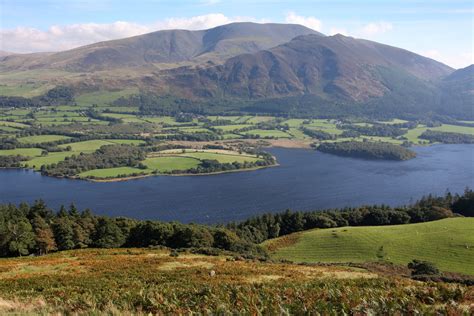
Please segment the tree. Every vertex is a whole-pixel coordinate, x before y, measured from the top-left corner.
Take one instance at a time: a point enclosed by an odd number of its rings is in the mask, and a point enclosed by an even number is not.
[[[55,239],[59,250],[67,250],[75,248],[74,237],[73,225],[67,216],[62,217],[59,213],[53,225],[53,230]]]
[[[35,246],[35,238],[32,227],[28,220],[25,218],[21,218],[14,221],[10,221],[7,225],[7,229],[10,236],[10,240],[8,244],[8,249],[10,253],[15,254],[19,256],[24,255],[28,255],[30,250]]]
[[[35,240],[39,255],[47,254],[51,251],[57,250],[56,242],[55,241],[53,232],[50,226],[46,222],[42,217],[36,216],[33,221],[33,225],[35,234]]]
[[[114,220],[106,218],[100,218],[97,224],[96,232],[93,238],[93,242],[96,247],[105,248],[111,248],[118,247],[122,246],[125,242],[125,237],[120,229]]]
[[[474,191],[467,189],[466,189],[463,196],[458,198],[453,204],[452,207],[453,211],[467,217],[474,217]]]

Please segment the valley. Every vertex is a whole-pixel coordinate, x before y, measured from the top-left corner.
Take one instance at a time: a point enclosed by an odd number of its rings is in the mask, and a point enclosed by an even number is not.
[[[4,163],[3,167],[20,167],[31,168],[48,175],[47,169],[74,158],[79,160],[83,154],[92,155],[103,146],[135,146],[144,153],[142,159],[98,166],[88,165],[68,173],[68,177],[93,180],[127,179],[159,174],[199,174],[251,169],[273,165],[277,162],[265,153],[265,148],[275,146],[315,148],[324,143],[354,143],[374,144],[370,150],[408,151],[400,147],[421,146],[442,142],[444,138],[449,137],[449,143],[472,143],[474,138],[474,122],[462,121],[453,121],[448,124],[434,121],[392,119],[387,121],[362,119],[351,119],[291,118],[266,115],[203,115],[182,113],[171,116],[148,115],[140,113],[140,108],[119,106],[76,105],[64,106],[59,105],[36,108],[0,109],[0,126],[2,141],[0,156],[13,158]],[[442,133],[435,141],[425,138],[428,132]],[[203,161],[216,161],[216,166],[202,166]],[[383,147],[383,143],[393,144]]]

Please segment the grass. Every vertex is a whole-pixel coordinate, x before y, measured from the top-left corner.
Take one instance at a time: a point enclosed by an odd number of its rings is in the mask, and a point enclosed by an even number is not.
[[[454,125],[444,124],[438,127],[429,128],[429,129],[437,131],[445,132],[458,133],[473,135],[474,135],[474,127],[462,126]]]
[[[77,152],[82,152],[86,153],[89,152],[93,152],[101,147],[105,145],[110,145],[111,143],[107,141],[103,140],[87,140],[89,141],[85,141],[70,143],[57,146],[60,147],[65,148],[69,146],[70,146],[72,151]]]
[[[133,249],[88,249],[67,251],[38,257],[0,259],[0,314],[81,314],[106,315],[135,314],[141,315],[156,314],[240,314],[244,315],[361,314],[387,315],[410,314],[446,314],[455,315],[468,314],[473,295],[473,289],[456,284],[426,283],[349,267],[325,266],[302,266],[284,263],[268,263],[256,261],[233,261],[231,257],[219,256],[215,257],[182,253],[177,257],[169,257],[169,250]],[[214,271],[215,275],[211,276],[209,271]]]
[[[405,265],[413,259],[419,259],[433,262],[443,271],[455,272],[474,275],[474,218],[452,218],[433,222],[416,224],[389,226],[365,227],[346,227],[331,229],[318,229],[297,233],[296,238],[292,243],[284,243],[285,237],[266,242],[265,246],[277,248],[273,254],[273,258],[292,260],[298,262],[368,262],[377,260],[377,252],[382,246],[386,255],[384,259],[393,263]],[[278,242],[282,242],[282,248],[278,247]]]
[[[225,132],[231,132],[240,129],[250,127],[253,125],[251,124],[237,124],[233,125],[226,125],[216,126],[213,128],[224,131]]]
[[[184,157],[178,157],[172,156],[170,157],[153,157],[145,159],[146,160],[142,163],[152,170],[156,170],[160,172],[169,172],[175,170],[185,170],[197,167],[199,165],[200,161],[196,159]]]
[[[112,168],[98,169],[87,171],[79,174],[79,177],[84,178],[90,177],[92,176],[98,178],[116,178],[120,175],[125,175],[138,174],[146,172],[146,170],[130,167],[115,167],[117,168]]]
[[[413,129],[408,130],[406,134],[402,135],[408,139],[408,141],[412,142],[416,144],[417,144],[424,141],[419,138],[419,136],[422,134],[428,129],[426,126],[421,125]]]
[[[118,91],[106,91],[104,90],[86,93],[80,95],[75,97],[75,99],[78,105],[87,105],[87,106],[95,104],[99,106],[110,105],[114,101],[121,97],[125,97],[134,94],[138,94],[138,89],[134,88],[127,89]]]
[[[221,163],[227,163],[238,162],[242,163],[246,162],[254,162],[260,159],[255,156],[248,154],[240,154],[237,152],[226,150],[191,150],[189,149],[184,151],[180,150],[166,150],[159,153],[166,155],[169,154],[174,156],[189,157],[201,160],[206,159],[218,160]]]
[[[25,144],[32,144],[41,143],[52,142],[62,140],[70,139],[70,137],[59,135],[38,135],[34,136],[30,136],[18,138],[18,141]]]
[[[23,156],[30,157],[40,156],[42,152],[42,149],[36,148],[15,148],[17,149],[0,150],[0,156],[17,155],[19,155]]]
[[[25,161],[23,165],[29,165],[27,166],[32,167],[37,170],[39,170],[40,169],[42,165],[48,165],[62,161],[67,157],[71,157],[69,156],[80,154],[77,152],[65,151],[67,152],[51,152],[47,154],[49,155],[43,156],[39,156],[27,161]]]
[[[284,138],[291,138],[291,136],[287,133],[283,131],[277,130],[269,130],[255,129],[253,130],[252,130],[244,132],[244,134],[251,135],[257,135],[263,138],[265,137]]]

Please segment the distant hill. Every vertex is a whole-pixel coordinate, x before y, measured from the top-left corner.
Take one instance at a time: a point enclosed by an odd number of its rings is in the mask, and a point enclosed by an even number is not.
[[[261,24],[245,22],[246,23],[234,23],[200,31],[176,30],[165,30],[123,39],[101,42],[66,51],[50,54],[34,59],[26,59],[21,55],[8,58],[3,60],[3,67],[10,69],[57,68],[75,71],[107,70],[126,67],[139,67],[161,63],[171,64],[188,61],[202,61],[223,59],[243,53],[254,52],[284,43],[299,35],[310,34],[317,36],[322,36],[322,34],[300,25],[288,24]]]
[[[474,65],[471,65],[465,68],[457,70],[446,77],[439,83],[439,88],[442,92],[442,103],[445,107],[446,113],[448,114],[455,110],[461,115],[465,113],[470,113],[473,117],[474,109]]]
[[[366,40],[339,35],[327,36],[300,25],[282,24],[233,23],[205,30],[196,31],[178,30],[166,30],[118,40],[97,43],[58,53],[19,54],[0,57],[0,72],[4,91],[10,95],[33,96],[59,85],[72,87],[77,96],[88,92],[135,91],[142,95],[153,96],[146,108],[162,106],[154,98],[164,97],[168,100],[181,100],[205,111],[209,104],[217,105],[215,111],[241,111],[257,113],[308,115],[371,115],[391,117],[417,116],[432,113],[474,120],[472,108],[473,66],[457,71],[439,62],[402,49]],[[122,103],[142,106],[145,99],[136,97]]]
[[[264,243],[266,247],[273,249],[273,258],[292,260],[298,262],[372,262],[382,259],[398,264],[406,264],[414,259],[426,260],[436,263],[441,270],[474,275],[474,218],[452,218],[432,222],[392,226],[348,227],[310,230],[281,237]]]
[[[343,99],[355,102],[366,101],[371,98],[381,97],[393,90],[403,94],[401,82],[418,82],[420,86],[450,74],[453,70],[448,66],[405,50],[369,41],[339,35],[324,37],[317,35],[305,35],[297,37],[289,42],[270,49],[251,54],[244,54],[228,59],[224,65],[201,69],[193,71],[179,69],[168,78],[168,84],[183,89],[186,95],[190,93],[199,96],[248,98],[253,99],[308,94],[318,95],[324,98]]]

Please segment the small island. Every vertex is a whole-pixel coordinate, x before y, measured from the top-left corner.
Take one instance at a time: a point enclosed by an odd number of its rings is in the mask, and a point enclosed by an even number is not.
[[[395,160],[399,161],[408,160],[416,157],[416,153],[408,149],[401,146],[384,142],[369,142],[343,141],[345,142],[322,143],[316,149],[322,152],[342,156],[378,160]]]

